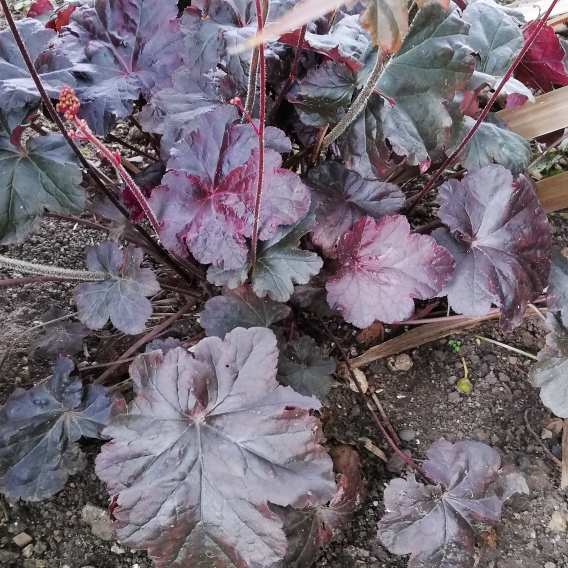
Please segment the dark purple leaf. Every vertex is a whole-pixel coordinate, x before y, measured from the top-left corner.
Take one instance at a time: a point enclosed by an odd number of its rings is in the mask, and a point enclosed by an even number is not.
[[[205,329],[208,336],[216,336],[224,338],[226,334],[238,327],[246,328],[257,327],[269,327],[273,324],[287,317],[291,311],[289,307],[273,301],[268,298],[259,298],[248,285],[242,285],[233,290],[225,288],[222,295],[211,298],[206,302],[200,318],[200,325]]]
[[[278,353],[275,335],[268,328],[235,329],[222,340],[214,336],[203,340],[195,348],[195,357],[179,348],[162,355],[154,352],[143,356],[132,364],[130,374],[139,394],[130,405],[116,405],[106,434],[114,439],[102,449],[96,463],[97,474],[106,483],[116,505],[113,511],[117,533],[121,541],[134,548],[147,549],[158,567],[209,566],[220,568],[253,566],[270,567],[286,554],[286,538],[279,519],[268,507],[268,503],[301,507],[324,503],[333,495],[334,487],[331,461],[317,441],[319,422],[309,411],[319,407],[317,399],[300,396],[290,388],[279,386],[275,378]]]
[[[439,485],[427,485],[417,482],[413,474],[406,479],[395,479],[390,482],[383,494],[387,513],[378,523],[378,536],[389,551],[395,554],[411,554],[409,566],[419,568],[472,568],[474,564],[474,545],[476,532],[499,522],[503,502],[516,493],[529,493],[529,489],[522,475],[507,468],[500,469],[501,462],[498,452],[483,443],[467,441],[461,441],[453,444],[444,440],[433,444],[427,453],[428,459],[423,465],[425,472]]]
[[[161,291],[153,270],[146,268],[140,268],[144,253],[130,244],[125,251],[119,249],[115,243],[107,241],[87,250],[86,264],[89,270],[106,272],[109,276],[108,280],[78,284],[73,292],[77,306],[79,319],[91,329],[100,329],[106,324],[109,318],[114,326],[124,333],[134,335],[144,332],[146,321],[152,313],[152,306],[146,296],[151,296]]]
[[[370,43],[370,37],[360,25],[358,15],[343,16],[339,13],[327,34],[319,34],[307,31],[304,38],[303,49],[314,51],[325,55],[334,61],[344,63],[353,71],[358,71],[362,66],[362,62]],[[279,41],[286,44],[296,47],[298,43],[300,29],[280,36]]]
[[[48,380],[27,390],[19,388],[14,391],[0,410],[0,492],[12,499],[20,498],[27,501],[39,501],[55,494],[63,488],[69,475],[73,475],[85,467],[86,460],[77,442],[82,436],[103,439],[102,430],[107,424],[111,405],[116,396],[109,394],[104,387],[93,385],[83,386],[80,380],[70,376],[75,364],[69,359],[61,358],[56,361],[53,374]]]
[[[538,34],[537,38],[523,57],[515,72],[515,77],[528,86],[547,92],[551,91],[554,85],[568,85],[568,79],[567,54],[553,28],[546,24]],[[523,33],[525,41],[532,35],[538,20],[524,28]]]
[[[547,306],[550,311],[554,313],[559,313],[561,317],[564,326],[568,328],[568,261],[557,248],[552,248],[552,261],[549,278],[549,283],[547,299]]]
[[[355,222],[365,215],[369,215],[377,220],[387,215],[391,215],[399,211],[404,201],[404,195],[398,186],[388,183],[364,179],[358,174],[345,168],[342,164],[335,162],[327,162],[310,170],[306,182],[312,192],[312,198],[316,207],[316,223],[312,236],[314,243],[321,247],[327,256],[336,257],[340,237],[347,231],[352,229]]]
[[[232,81],[241,89],[246,90],[250,65],[250,50],[237,54],[227,54],[228,49],[255,35],[257,31],[257,20],[254,0],[193,0],[191,6],[185,10],[181,21],[187,30],[186,51],[185,57],[188,68],[198,75],[205,74],[222,62]],[[268,22],[273,21],[293,7],[295,0],[273,0],[270,4]],[[268,60],[279,57],[268,43],[264,51]]]
[[[141,94],[148,99],[151,94],[171,85],[172,74],[182,63],[184,33],[177,18],[177,0],[95,0],[94,4],[81,6],[75,10],[56,44],[56,52],[69,55],[75,65],[74,71],[80,76],[83,85],[77,91],[81,104],[79,117],[86,119],[91,129],[98,134],[107,134],[114,125],[117,119],[127,117],[132,111],[133,103]]]
[[[345,465],[338,473],[336,492],[329,504],[301,510],[296,510],[289,507],[271,507],[284,521],[284,530],[288,539],[288,548],[284,561],[286,568],[304,568],[311,565],[317,558],[320,548],[328,545],[335,534],[348,526],[364,495],[364,483],[360,473],[358,456],[355,451],[348,447],[348,455]]]
[[[328,302],[332,308],[340,310],[346,321],[364,329],[376,320],[388,323],[398,322],[409,318],[414,312],[414,298],[427,299],[436,296],[452,274],[454,261],[450,254],[429,236],[411,233],[409,224],[404,216],[389,216],[376,223],[371,217],[363,217],[355,223],[353,230],[344,234],[339,242],[337,271],[327,282]]]
[[[513,132],[509,131],[505,125],[499,121],[498,116],[490,114],[486,120],[479,125],[472,138],[459,155],[459,159],[466,170],[475,170],[494,163],[502,166],[508,169],[515,175],[522,173],[529,164],[531,153],[530,147],[524,138]],[[446,152],[449,156],[459,146],[476,122],[474,118],[462,115],[458,104],[450,103],[449,108],[453,121],[450,140]]]
[[[413,122],[400,105],[393,105],[373,93],[363,113],[350,126],[345,133],[339,140],[339,144],[342,156],[347,166],[364,177],[370,179],[379,178],[387,172],[392,166],[393,153],[401,157],[406,157],[408,165],[419,165],[422,172],[430,166],[430,160],[422,139]]]
[[[501,166],[491,165],[468,173],[461,181],[451,179],[442,185],[438,193],[439,217],[449,229],[437,229],[433,234],[439,244],[446,247],[456,259],[456,268],[451,279],[440,294],[448,296],[449,303],[456,312],[472,317],[484,316],[494,303],[501,308],[501,327],[508,331],[520,324],[528,302],[541,294],[547,283],[550,266],[550,233],[546,216],[529,181],[521,174],[515,182],[510,172]]]
[[[321,351],[314,340],[308,336],[304,336],[297,340],[292,340],[287,343],[285,349],[280,353],[277,378],[280,384],[291,387],[297,392],[306,396],[315,396],[321,400],[328,395],[332,382],[331,375],[336,371],[336,364],[333,358],[323,360]]]
[[[537,353],[539,361],[531,368],[529,377],[531,384],[535,387],[540,388],[540,397],[544,405],[559,417],[568,418],[568,331],[561,322],[560,318],[552,314],[547,314],[547,325],[551,332],[546,337],[546,348]]]
[[[34,82],[29,73],[10,30],[7,28],[0,32],[0,108],[7,117],[8,125],[10,129],[17,125],[28,114],[36,110],[40,102],[40,97]],[[69,60],[63,55],[55,55],[54,51],[46,50],[56,35],[52,30],[48,30],[37,20],[31,18],[18,21],[16,25],[47,93],[54,98],[58,96],[60,88],[64,85],[75,86],[75,80],[71,72],[72,66]]]
[[[28,139],[23,148],[15,148],[0,129],[0,160],[1,166],[0,187],[0,244],[21,243],[32,232],[38,229],[44,210],[61,214],[77,213],[82,211],[85,205],[85,194],[80,185],[83,176],[77,165],[75,156],[62,135],[53,133]]]
[[[193,71],[185,67],[181,67],[172,76],[173,86],[157,92],[139,115],[139,120],[143,128],[147,131],[162,134],[161,145],[162,156],[167,159],[172,146],[178,141],[184,130],[194,119],[221,106],[223,103],[216,78],[211,75],[195,75]]]
[[[166,247],[183,256],[185,247],[203,264],[211,264],[222,270],[234,270],[246,263],[248,248],[244,238],[252,235],[258,168],[258,140],[251,125],[238,122],[238,112],[234,106],[225,106],[196,120],[172,150],[168,165],[170,169],[163,180],[163,186],[154,190],[150,202],[162,226],[160,237]],[[268,147],[264,154],[264,180],[259,222],[259,239],[264,240],[274,237],[279,225],[290,225],[303,216],[309,209],[310,198],[308,189],[293,172],[281,168],[281,159],[278,153]],[[282,137],[277,129],[267,128],[268,143],[282,144]]]
[[[45,324],[43,327],[43,333],[30,344],[28,355],[32,356],[36,353],[42,357],[49,359],[53,359],[57,358],[59,354],[73,355],[80,352],[83,347],[83,339],[90,334],[90,330],[81,323],[71,322],[67,319],[63,319],[59,321],[52,321],[61,318],[67,315],[67,311],[53,307],[41,316],[41,321]]]
[[[294,286],[294,291],[290,299],[292,303],[304,309],[315,313],[323,317],[340,316],[337,311],[331,309],[327,301],[326,283],[328,278],[328,272],[324,269],[315,276],[306,284]]]
[[[432,3],[419,10],[400,49],[386,67],[377,85],[378,92],[394,100],[410,117],[421,137],[427,150],[431,152],[444,146],[448,142],[451,119],[444,106],[445,102],[452,99],[455,93],[465,87],[474,69],[474,60],[467,42],[468,26],[460,17],[456,10],[447,12],[437,3]]]
[[[170,351],[175,349],[179,347],[185,349],[186,343],[172,337],[169,337],[165,339],[156,339],[150,342],[146,345],[145,352],[147,353],[159,350],[164,355]]]

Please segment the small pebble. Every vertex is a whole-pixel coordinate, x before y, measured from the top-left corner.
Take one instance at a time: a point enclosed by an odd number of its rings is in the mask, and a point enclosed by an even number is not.
[[[558,511],[554,511],[552,514],[551,519],[548,525],[549,529],[556,532],[566,532],[567,528],[567,524],[566,520],[562,514]]]
[[[546,562],[544,566],[544,568],[556,568],[556,564],[553,562]]]
[[[458,392],[453,392],[449,394],[448,395],[448,401],[453,403],[454,402],[458,402],[460,399],[460,393]]]
[[[399,436],[402,441],[408,442],[415,438],[416,434],[415,430],[409,429],[404,429],[399,432]]]
[[[402,354],[398,355],[394,358],[389,358],[387,361],[387,365],[391,371],[408,371],[413,365],[411,357],[407,354]]]
[[[120,555],[125,553],[125,550],[117,545],[116,544],[112,544],[110,551],[114,553]]]
[[[23,548],[22,553],[24,557],[29,558],[33,555],[34,551],[34,548],[32,544],[30,544]]]
[[[12,538],[12,542],[18,546],[19,548],[23,548],[25,547],[33,541],[33,539],[31,536],[24,532],[21,533]]]

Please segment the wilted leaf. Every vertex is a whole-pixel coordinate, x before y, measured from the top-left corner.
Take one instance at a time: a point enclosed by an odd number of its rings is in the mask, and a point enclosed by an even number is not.
[[[102,431],[108,421],[110,406],[116,396],[108,394],[105,388],[95,385],[83,386],[80,380],[69,376],[75,365],[70,359],[61,358],[56,361],[52,377],[28,390],[16,389],[0,410],[0,491],[10,498],[37,501],[52,496],[63,488],[69,475],[73,475],[85,467],[86,460],[77,441],[83,436],[91,438],[103,438]]]
[[[332,384],[331,375],[335,372],[336,364],[332,357],[325,361],[322,357],[321,351],[314,340],[308,336],[304,336],[297,340],[292,340],[287,343],[285,348],[280,354],[277,379],[282,385],[292,387],[296,392],[308,396],[317,396],[320,400],[328,394]]]
[[[41,100],[34,82],[30,75],[18,48],[10,29],[6,28],[0,32],[0,108],[7,116],[8,128],[14,128],[28,114],[36,110]],[[71,73],[72,65],[65,55],[56,55],[48,48],[56,33],[47,29],[37,20],[31,18],[18,21],[16,25],[36,70],[48,95],[55,99],[58,95],[60,88],[64,85],[75,86],[75,80]]]
[[[133,363],[130,374],[138,393],[131,405],[117,404],[105,433],[114,439],[103,448],[96,462],[96,473],[107,485],[116,505],[113,511],[117,533],[121,541],[131,547],[147,549],[159,568],[179,566],[214,566],[221,568],[248,566],[269,567],[283,557],[286,551],[286,538],[278,518],[268,507],[268,503],[301,507],[325,503],[333,494],[333,478],[330,459],[315,437],[320,422],[308,412],[320,406],[316,399],[301,396],[289,388],[279,386],[275,379],[278,352],[274,334],[266,328],[234,329],[224,340],[214,337],[204,339],[195,347],[195,357],[179,348],[163,356],[158,352],[147,354]]]
[[[341,311],[346,321],[364,329],[376,320],[390,323],[402,321],[410,317],[414,311],[413,298],[426,299],[435,296],[451,276],[454,262],[450,254],[443,248],[438,246],[431,237],[410,232],[410,225],[404,216],[389,216],[376,223],[371,217],[363,217],[355,224],[353,231],[345,233],[340,241],[338,251],[339,266],[336,273],[327,283],[328,301],[331,307]]]
[[[378,535],[384,545],[394,554],[411,554],[409,566],[425,568],[472,568],[474,564],[474,545],[476,532],[499,522],[503,502],[513,494],[530,492],[522,475],[506,468],[500,469],[501,462],[498,452],[483,443],[463,441],[452,444],[444,440],[433,444],[427,453],[428,459],[423,465],[425,473],[439,485],[427,485],[417,482],[413,474],[406,479],[397,478],[391,481],[384,492],[385,507],[388,512],[379,522]]]
[[[340,237],[347,231],[352,229],[355,222],[365,215],[369,215],[377,220],[385,216],[398,212],[404,201],[404,195],[396,184],[367,180],[337,162],[327,162],[309,171],[306,183],[311,189],[315,208],[316,222],[312,236],[314,242],[321,247],[327,256],[336,257]]]
[[[445,102],[452,99],[455,93],[465,87],[474,69],[474,59],[471,54],[471,49],[467,43],[468,25],[461,19],[456,11],[446,12],[439,4],[435,3],[423,7],[417,14],[399,52],[392,58],[382,74],[377,86],[378,91],[385,96],[393,99],[411,118],[424,143],[427,150],[431,152],[444,146],[448,140],[451,119],[444,106]]]
[[[28,354],[32,356],[36,353],[42,357],[50,359],[55,359],[60,354],[73,355],[80,352],[83,347],[83,339],[90,334],[90,330],[81,323],[72,322],[67,319],[56,321],[52,321],[67,316],[67,311],[53,307],[41,316],[41,321],[45,324],[42,329],[43,333],[37,338],[31,342]]]
[[[258,168],[258,140],[251,125],[238,122],[238,112],[235,107],[227,105],[196,120],[172,150],[168,166],[169,170],[163,180],[163,186],[153,191],[150,203],[162,225],[160,237],[166,247],[182,256],[186,246],[200,263],[212,264],[221,270],[236,269],[246,262],[248,248],[244,238],[252,235]],[[310,202],[309,191],[295,173],[281,168],[281,156],[268,145],[264,154],[264,179],[259,221],[259,239],[264,240],[274,237],[279,225],[291,225],[308,211]],[[274,128],[267,128],[267,135],[280,144],[281,131]]]
[[[107,241],[87,250],[86,264],[89,270],[106,272],[110,277],[105,281],[83,283],[76,286],[73,294],[77,305],[79,319],[91,329],[100,329],[106,324],[109,318],[114,326],[124,333],[133,335],[144,332],[146,321],[152,313],[152,306],[147,297],[160,292],[160,287],[152,270],[148,268],[140,268],[144,253],[130,244],[124,252],[115,243]]]
[[[408,10],[406,0],[360,0],[365,9],[360,16],[360,23],[370,34],[372,39],[372,43],[381,47],[387,51],[393,53],[399,51],[404,37],[408,31]]]
[[[361,344],[378,343],[382,343],[384,340],[384,332],[385,334],[384,326],[379,322],[374,322],[369,326],[365,328],[357,334],[356,338],[357,342]]]
[[[141,94],[146,98],[161,89],[170,86],[172,74],[182,63],[184,33],[177,18],[177,0],[122,0],[118,2],[111,0],[95,0],[93,4],[82,5],[72,13],[69,24],[55,43],[56,53],[68,55],[74,64],[74,72],[80,77],[81,85],[77,92],[81,105],[79,116],[86,119],[91,129],[97,134],[108,134],[118,118],[123,118],[131,114],[134,102]]]
[[[546,338],[546,348],[537,353],[539,361],[531,368],[529,377],[532,385],[540,389],[540,396],[543,404],[559,417],[568,418],[568,331],[562,324],[559,317],[552,314],[547,314],[547,324],[550,330]]]
[[[61,34],[63,27],[68,26],[71,15],[75,10],[77,6],[70,4],[65,4],[60,8],[59,8],[50,20],[46,23],[46,28],[52,29]]]
[[[222,338],[235,328],[268,327],[277,322],[288,317],[291,311],[289,307],[273,301],[268,298],[259,298],[248,285],[242,285],[235,289],[224,288],[222,295],[211,298],[205,303],[204,310],[200,317],[200,324],[206,331],[208,336],[217,336]]]
[[[527,179],[521,174],[515,182],[510,172],[501,166],[493,165],[467,173],[461,181],[451,179],[442,185],[438,193],[439,217],[449,229],[438,229],[432,233],[438,243],[447,248],[456,259],[456,268],[451,279],[440,294],[448,296],[449,303],[456,312],[472,317],[478,317],[488,313],[492,303],[501,307],[501,327],[508,331],[520,324],[528,302],[540,295],[547,284],[550,262],[550,234],[546,215]]]
[[[44,210],[61,214],[77,213],[82,211],[85,205],[85,193],[79,185],[82,180],[82,173],[75,163],[75,156],[62,135],[53,133],[28,139],[24,146],[16,147],[12,145],[8,136],[0,130],[0,244],[10,244],[21,243],[32,232],[38,229]]]
[[[487,120],[480,124],[473,136],[459,155],[459,159],[466,170],[475,170],[494,163],[501,165],[509,170],[515,175],[522,173],[529,164],[531,153],[529,144],[519,135],[508,130],[504,124],[499,124],[497,116],[489,114]],[[475,119],[469,116],[463,116],[456,105],[450,104],[449,108],[453,121],[450,141],[446,152],[449,156],[454,152],[476,123]]]
[[[568,328],[568,261],[557,248],[552,248],[552,261],[549,278],[549,285],[547,299],[547,306],[550,311],[554,313],[560,313],[563,325]]]
[[[364,483],[360,473],[359,460],[355,451],[345,445],[341,449],[346,448],[347,455],[341,467],[334,467],[338,474],[336,492],[329,504],[301,510],[296,510],[289,507],[271,507],[280,517],[284,523],[283,528],[288,539],[288,547],[285,558],[284,563],[287,568],[303,568],[312,565],[318,555],[320,548],[328,545],[335,534],[349,525],[355,511],[363,500],[364,492]]]
[[[537,37],[516,68],[515,77],[528,86],[547,92],[553,90],[553,85],[568,85],[567,54],[551,26],[544,25]],[[523,33],[525,41],[531,36],[539,22],[537,20],[524,28]]]

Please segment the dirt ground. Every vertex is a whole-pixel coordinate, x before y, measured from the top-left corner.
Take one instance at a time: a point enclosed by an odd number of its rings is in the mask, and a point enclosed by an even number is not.
[[[461,342],[459,353],[444,339],[409,352],[413,365],[408,371],[393,371],[381,360],[364,369],[370,385],[375,388],[390,419],[417,461],[422,460],[430,443],[443,437],[449,440],[471,439],[485,442],[501,452],[503,463],[515,465],[525,474],[531,493],[527,496],[515,496],[504,506],[503,523],[497,527],[495,539],[480,539],[476,553],[478,568],[568,568],[568,533],[548,528],[554,515],[568,521],[567,492],[559,490],[560,472],[529,434],[523,416],[528,408],[533,429],[538,433],[552,420],[527,378],[532,360],[475,339],[475,334],[493,338],[535,355],[544,344],[544,333],[538,320],[529,317],[514,333],[504,336],[495,323],[450,338]],[[145,553],[130,549],[118,543],[103,512],[109,501],[105,488],[94,474],[94,462],[100,443],[84,443],[88,464],[86,470],[71,478],[63,491],[42,503],[5,502],[7,520],[0,509],[0,568],[150,568],[154,566]],[[368,493],[349,528],[337,536],[316,562],[318,567],[345,568],[367,568],[405,567],[408,559],[392,556],[376,539],[376,524],[384,512],[381,493],[390,479],[404,473],[395,463],[387,465],[363,446],[362,438],[367,438],[390,455],[367,416],[360,408],[353,393],[342,382],[335,383],[324,416],[324,431],[329,443],[347,443],[358,449]],[[0,288],[0,354],[12,345],[12,353],[0,371],[0,405],[16,387],[28,388],[51,373],[51,363],[28,356],[28,348],[35,332],[27,332],[51,306],[62,308],[71,306],[73,284],[46,283],[13,288]],[[84,248],[102,240],[103,233],[47,218],[39,232],[21,246],[9,248],[12,257],[72,268],[84,268]],[[73,358],[80,368],[113,360],[131,344],[107,327],[87,339],[85,352]],[[554,242],[561,248],[568,246],[568,216],[559,213],[550,216]],[[345,325],[333,329],[353,357],[367,349],[355,341],[356,329]],[[196,323],[200,305],[172,331],[178,337],[190,337],[200,329]],[[456,393],[455,382],[463,375],[462,356],[466,360],[473,389],[470,395]],[[321,330],[307,320],[302,330],[325,344]],[[559,436],[544,441],[553,452],[559,452]],[[12,539],[25,532],[31,540],[20,546]],[[0,278],[21,276],[12,271],[0,270]],[[163,321],[163,316],[156,316],[151,326]]]

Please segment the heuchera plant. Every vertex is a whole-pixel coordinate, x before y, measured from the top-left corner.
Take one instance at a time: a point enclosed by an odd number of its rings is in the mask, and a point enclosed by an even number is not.
[[[503,331],[513,330],[548,285],[550,336],[530,377],[553,412],[567,418],[568,262],[557,252],[551,269],[551,241],[546,216],[526,171],[531,154],[528,142],[505,127],[494,111],[534,102],[534,88],[544,92],[568,83],[565,47],[545,21],[556,0],[542,19],[527,23],[519,12],[487,0],[448,2],[366,0],[345,5],[309,0],[295,9],[296,0],[87,0],[52,9],[49,2],[37,0],[26,18],[15,22],[5,0],[0,1],[10,27],[0,32],[0,245],[18,245],[40,228],[44,216],[85,224],[109,237],[86,251],[86,270],[70,270],[0,255],[0,266],[32,275],[1,281],[2,285],[59,280],[78,282],[73,294],[76,314],[52,309],[42,317],[42,332],[30,345],[30,354],[56,360],[52,376],[26,391],[17,389],[0,410],[0,489],[7,497],[37,500],[54,495],[86,462],[77,443],[82,436],[108,440],[96,461],[96,471],[111,493],[110,513],[121,542],[148,551],[159,568],[308,567],[337,531],[346,526],[363,498],[364,485],[355,451],[342,445],[329,450],[321,434],[320,409],[326,404],[337,362],[296,322],[297,307],[310,312],[333,340],[364,405],[387,442],[414,472],[389,483],[377,537],[394,554],[411,554],[410,567],[473,567],[475,533],[498,522],[503,501],[528,489],[520,474],[500,468],[498,452],[479,442],[434,443],[421,468],[400,450],[372,409],[348,359],[323,318],[343,319],[357,328],[427,316],[443,297],[454,313],[477,318],[498,307]],[[75,378],[73,360],[90,331],[112,326],[124,334],[143,335],[159,291],[186,297],[188,304],[126,351],[134,393],[128,402],[108,390],[109,370],[92,383]],[[133,146],[112,134],[116,124],[128,120],[142,131],[152,149],[140,151],[146,166],[139,172],[104,140]],[[201,342],[157,337],[194,305],[200,306]],[[423,227],[411,212],[427,194],[437,218]],[[88,157],[94,152],[106,168],[103,173]],[[96,215],[96,222],[76,216],[84,211]]]

